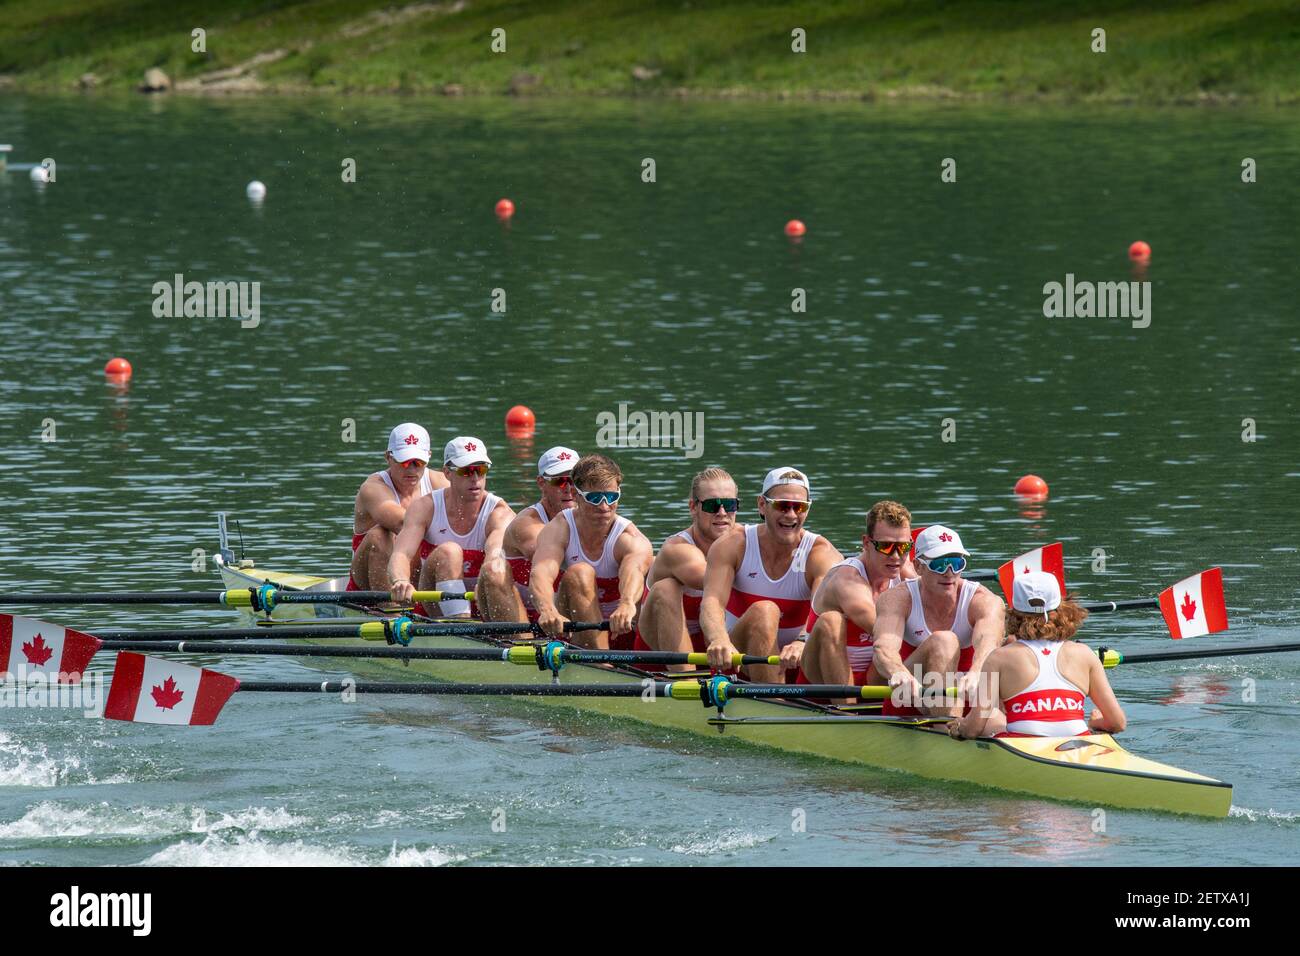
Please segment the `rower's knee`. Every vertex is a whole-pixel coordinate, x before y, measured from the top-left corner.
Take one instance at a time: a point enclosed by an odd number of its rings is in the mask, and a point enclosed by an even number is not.
[[[809,635],[809,645],[816,641],[816,646],[825,646],[837,649],[843,649],[846,643],[844,621],[843,615],[836,611],[829,611],[819,615]]]
[[[586,597],[594,594],[596,590],[596,579],[594,567],[584,563],[578,563],[565,569],[560,586],[563,592],[574,597]]]
[[[460,545],[453,542],[445,542],[435,547],[426,561],[426,565],[432,564],[439,578],[443,580],[461,578],[464,573],[464,552]]]
[[[681,584],[674,578],[664,578],[650,587],[648,595],[644,603],[645,609],[652,609],[656,611],[670,609],[680,605],[683,592]]]
[[[925,642],[926,652],[923,658],[930,664],[932,669],[938,666],[952,664],[954,668],[960,653],[960,642],[955,633],[950,630],[933,631]]]
[[[377,525],[364,534],[360,546],[372,549],[386,555],[390,555],[395,538],[394,534],[381,526]]]
[[[484,564],[479,573],[476,590],[489,591],[498,594],[504,593],[508,590],[513,589],[513,578],[509,565],[502,559],[498,558],[490,562]]]

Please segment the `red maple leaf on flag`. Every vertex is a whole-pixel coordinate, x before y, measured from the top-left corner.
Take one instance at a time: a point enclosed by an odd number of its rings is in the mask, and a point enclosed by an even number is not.
[[[476,443],[470,442],[465,444],[465,450],[472,452],[476,450]]]
[[[952,541],[952,536],[945,532],[939,536],[940,541],[945,542]]]
[[[1026,574],[1030,573],[1030,568],[1027,564],[1023,570],[1023,573],[1027,573]]]
[[[51,659],[53,652],[46,644],[42,636],[38,633],[33,640],[22,645],[22,650],[29,663],[35,666],[43,666]]]
[[[419,438],[413,433],[408,435],[405,439],[405,444],[410,445],[415,445],[419,443]]]
[[[169,676],[161,687],[155,686],[151,689],[151,694],[157,706],[161,709],[170,710],[183,699],[184,693],[176,689],[175,679]]]
[[[1186,592],[1184,601],[1180,607],[1185,619],[1189,621],[1195,617],[1197,609],[1197,603],[1190,598],[1190,592]]]

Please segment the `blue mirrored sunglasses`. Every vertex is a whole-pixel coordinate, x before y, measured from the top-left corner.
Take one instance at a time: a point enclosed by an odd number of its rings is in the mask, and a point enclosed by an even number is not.
[[[617,491],[593,491],[589,492],[577,489],[575,485],[575,490],[589,503],[595,506],[603,504],[607,504],[611,505],[615,504],[620,500],[621,492]]]
[[[927,567],[936,574],[942,574],[948,571],[960,573],[967,567],[966,557],[959,555],[946,555],[926,560]]]

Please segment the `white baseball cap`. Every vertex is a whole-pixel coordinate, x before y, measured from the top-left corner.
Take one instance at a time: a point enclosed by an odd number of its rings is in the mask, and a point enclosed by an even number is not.
[[[1042,612],[1046,619],[1048,612],[1059,608],[1062,598],[1059,581],[1053,573],[1040,571],[1033,571],[1015,576],[1012,589],[1012,605],[1015,610],[1026,613]]]
[[[449,464],[455,467],[462,467],[479,463],[491,465],[491,460],[488,456],[486,446],[480,439],[470,436],[461,436],[453,439],[446,444],[444,451],[444,464]]]
[[[811,489],[809,481],[806,475],[797,469],[790,467],[778,467],[768,472],[764,479],[762,487],[761,494],[766,495],[771,488],[781,485],[791,484],[803,486],[808,493],[809,500],[811,500]]]
[[[408,422],[399,425],[392,429],[388,441],[388,451],[396,461],[403,462],[416,458],[428,462],[431,457],[431,444],[428,432],[418,424]]]
[[[538,477],[552,477],[570,472],[580,456],[577,452],[564,446],[555,446],[543,453],[538,462]]]
[[[959,535],[954,531],[942,525],[929,525],[916,537],[915,550],[917,556],[923,559],[955,554],[969,556],[969,552],[964,549]]]

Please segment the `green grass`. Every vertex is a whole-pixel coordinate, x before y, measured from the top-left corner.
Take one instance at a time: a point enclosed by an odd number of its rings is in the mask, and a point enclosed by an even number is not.
[[[945,96],[1179,102],[1233,97],[1257,102],[1300,103],[1300,23],[1291,0],[1159,0],[1082,4],[1041,0],[834,0],[796,4],[758,0],[470,0],[456,13],[453,4],[371,0],[11,0],[0,11],[0,76],[11,87],[35,91],[72,90],[83,73],[95,73],[103,90],[132,90],[148,67],[159,66],[178,82],[239,64],[260,53],[285,49],[287,57],[256,69],[256,79],[272,90],[433,93],[452,83],[476,95],[508,92],[514,76],[530,74],[539,80],[526,91],[544,94],[673,94],[773,96]],[[808,53],[792,54],[790,32],[796,26],[808,31]],[[1096,26],[1107,30],[1108,53],[1092,54],[1090,33]],[[496,26],[507,30],[507,53],[490,52],[490,34]],[[191,53],[191,29],[207,29],[207,54]],[[651,80],[634,79],[633,66],[659,71]]]

